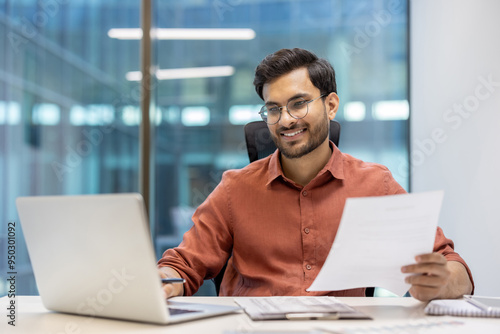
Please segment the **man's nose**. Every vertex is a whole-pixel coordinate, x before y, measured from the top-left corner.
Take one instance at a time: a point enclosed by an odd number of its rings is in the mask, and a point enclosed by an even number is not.
[[[297,122],[297,119],[291,116],[288,111],[286,107],[284,107],[281,111],[281,116],[279,121],[280,125],[286,128],[289,128]]]

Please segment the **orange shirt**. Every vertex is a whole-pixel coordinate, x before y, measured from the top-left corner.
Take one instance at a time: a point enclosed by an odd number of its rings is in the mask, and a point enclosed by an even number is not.
[[[379,196],[405,193],[404,189],[396,182],[387,168],[378,164],[364,162],[342,152],[331,142],[333,153],[327,164],[310,183],[303,187],[286,178],[282,171],[278,151],[268,157],[252,163],[240,170],[230,170],[225,172],[220,183],[193,215],[194,226],[184,235],[182,243],[177,247],[166,251],[157,265],[174,267],[185,279],[185,295],[191,295],[196,292],[205,279],[210,279],[216,276],[231,255],[221,286],[220,295],[241,296],[300,295],[364,296],[364,288],[327,292],[306,292],[319,272],[330,250],[338,228],[346,199],[351,197]],[[464,261],[453,249],[453,242],[444,236],[442,230],[438,227],[434,248],[448,259],[461,262],[466,268],[472,281],[471,273]]]

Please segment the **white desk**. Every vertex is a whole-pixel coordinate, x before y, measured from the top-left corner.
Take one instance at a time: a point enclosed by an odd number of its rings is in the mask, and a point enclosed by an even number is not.
[[[249,334],[270,331],[284,330],[288,332],[318,329],[326,329],[333,333],[354,333],[363,326],[365,334],[369,333],[368,328],[374,329],[373,333],[454,333],[500,333],[500,319],[425,316],[423,311],[425,304],[411,298],[338,298],[348,304],[357,308],[373,317],[375,320],[283,321],[252,321],[243,313],[227,315],[185,323],[163,326],[144,324],[124,321],[93,318],[51,312],[44,308],[38,296],[19,296],[16,303],[16,327],[7,325],[6,308],[9,300],[5,297],[0,299],[1,315],[0,322],[0,333],[53,334],[118,333],[180,333],[184,334],[227,333],[232,331]],[[229,297],[179,297],[174,300],[191,302],[234,305],[233,299]]]

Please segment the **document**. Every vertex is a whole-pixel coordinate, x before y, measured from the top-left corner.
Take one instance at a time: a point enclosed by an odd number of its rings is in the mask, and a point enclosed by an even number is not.
[[[234,299],[236,303],[242,307],[252,320],[327,320],[350,319],[371,319],[370,317],[333,297],[322,296],[312,297],[301,296],[297,297],[273,296],[271,297],[238,297]]]
[[[443,191],[430,192],[376,197],[354,198],[347,198],[339,228],[328,256],[316,279],[307,291],[332,291],[363,287],[382,287],[402,297],[409,290],[410,285],[404,282],[406,274],[401,273],[401,267],[415,262],[415,255],[431,253],[433,249],[439,215],[443,197]]]

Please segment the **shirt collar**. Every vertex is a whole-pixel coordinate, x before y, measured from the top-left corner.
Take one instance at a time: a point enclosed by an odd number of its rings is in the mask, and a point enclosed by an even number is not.
[[[330,146],[332,149],[332,154],[329,160],[324,167],[318,174],[318,176],[328,172],[336,179],[344,179],[343,162],[343,156],[335,144],[330,140]],[[272,155],[269,161],[268,170],[268,179],[266,185],[267,186],[275,180],[280,177],[285,179],[285,177],[281,166],[280,159],[280,153],[278,148]]]

